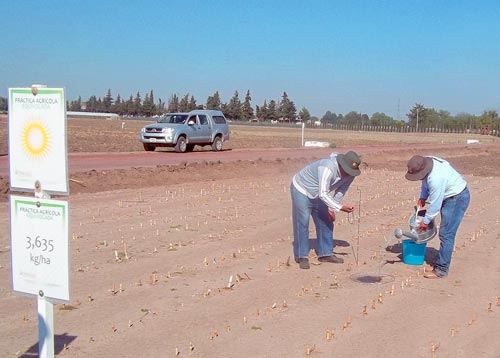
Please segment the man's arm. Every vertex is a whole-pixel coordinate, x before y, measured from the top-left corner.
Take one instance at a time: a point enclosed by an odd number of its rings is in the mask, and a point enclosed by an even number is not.
[[[446,186],[446,178],[431,178],[427,178],[428,197],[429,205],[427,209],[425,217],[422,221],[426,224],[429,224],[440,212],[444,197]]]
[[[330,193],[330,184],[332,180],[334,175],[332,171],[328,168],[324,166],[320,166],[318,169],[319,189],[319,194],[318,192],[319,197],[327,206],[331,210],[336,212],[340,211],[342,207],[338,200],[334,199]]]

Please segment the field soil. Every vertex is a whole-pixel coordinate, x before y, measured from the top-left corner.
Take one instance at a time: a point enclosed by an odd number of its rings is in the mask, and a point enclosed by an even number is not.
[[[102,154],[102,167],[70,171],[70,196],[58,199],[68,200],[70,209],[70,302],[54,304],[55,348],[57,357],[496,357],[500,357],[499,323],[500,319],[500,234],[498,230],[500,206],[500,173],[496,167],[500,159],[500,142],[494,138],[451,134],[392,134],[307,130],[307,139],[334,142],[337,148],[296,152],[302,140],[297,129],[232,126],[232,137],[215,159],[190,160],[189,154],[177,163],[164,164],[164,158],[182,154],[148,152],[150,158],[163,158],[157,165],[124,165],[117,169],[111,153],[134,157],[142,150],[137,133],[144,123],[69,119],[68,128],[69,167],[77,157],[90,158],[93,152]],[[445,158],[467,179],[472,199],[457,236],[449,277],[432,281],[423,277],[425,266],[435,260],[439,246],[438,237],[428,243],[424,265],[407,265],[402,260],[402,243],[392,235],[395,228],[405,229],[419,193],[419,183],[404,180],[405,162],[414,154],[435,155]],[[351,187],[343,202],[356,208],[354,215],[339,213],[335,226],[335,254],[344,258],[345,264],[319,263],[312,249],[310,270],[300,270],[293,259],[290,191],[290,179],[299,168],[334,151],[345,152],[353,147],[363,156],[363,171]],[[36,298],[12,292],[8,197],[10,193],[8,173],[0,175],[0,328],[1,357],[37,357],[38,341]],[[7,154],[6,118],[0,118],[1,153]],[[315,228],[311,223],[311,245],[315,245]],[[480,143],[466,145],[468,138],[480,139]],[[2,156],[4,167],[9,155]],[[273,149],[277,154],[264,156]]]

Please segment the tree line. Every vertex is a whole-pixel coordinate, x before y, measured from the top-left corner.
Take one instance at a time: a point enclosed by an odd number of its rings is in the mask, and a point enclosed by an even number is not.
[[[366,126],[400,128],[409,127],[417,131],[448,130],[459,131],[473,130],[486,131],[498,130],[500,126],[500,120],[498,112],[494,110],[485,110],[480,116],[464,113],[453,115],[448,111],[429,108],[420,103],[415,104],[406,115],[407,120],[395,119],[382,112],[376,112],[369,116],[363,113],[354,111],[343,114],[328,111],[320,118],[311,115],[307,108],[303,107],[298,113],[294,102],[289,97],[285,91],[279,100],[266,100],[260,105],[253,106],[250,90],[247,91],[242,101],[237,90],[228,101],[224,103],[218,91],[206,99],[205,103],[199,103],[192,94],[188,93],[181,97],[176,94],[172,95],[166,103],[160,97],[156,100],[153,89],[146,93],[143,98],[139,92],[126,98],[122,98],[118,93],[115,99],[109,89],[104,97],[90,96],[85,102],[79,97],[75,100],[67,101],[67,110],[74,111],[116,113],[121,116],[142,117],[160,116],[165,113],[176,112],[186,112],[196,109],[206,109],[221,110],[227,118],[236,121],[289,122],[301,121],[307,123],[314,123],[319,126],[336,127],[342,126],[362,128]],[[8,111],[7,99],[0,96],[0,111]]]
[[[176,94],[172,95],[167,102],[163,101],[160,97],[156,102],[153,90],[147,92],[143,99],[139,91],[135,96],[131,95],[125,100],[118,94],[114,100],[109,88],[107,94],[102,97],[90,96],[87,101],[82,101],[81,96],[77,100],[67,101],[67,110],[74,111],[116,113],[122,116],[132,116],[149,117],[162,114],[176,112],[187,112],[198,109],[222,110],[226,117],[236,121],[247,121],[255,118],[259,118],[263,120],[281,120],[294,121],[298,117],[295,105],[289,98],[285,91],[279,101],[271,100],[253,108],[251,94],[249,89],[242,101],[237,90],[233,95],[228,102],[223,102],[218,91],[206,99],[205,104],[198,103],[194,96],[188,93],[181,97]]]
[[[452,115],[448,111],[425,107],[423,104],[417,103],[406,113],[407,121],[396,120],[384,113],[378,112],[373,113],[371,117],[366,114],[358,112],[352,111],[344,115],[340,114],[336,114],[329,111],[322,117],[320,125],[330,124],[331,127],[340,128],[357,128],[361,129],[369,127],[403,129],[407,132],[409,127],[413,131],[422,132],[444,132],[448,131],[459,132],[474,131],[486,134],[493,132],[498,135],[498,131],[500,128],[500,120],[498,112],[494,110],[490,110],[484,111],[480,116],[464,113],[460,113],[456,115]]]

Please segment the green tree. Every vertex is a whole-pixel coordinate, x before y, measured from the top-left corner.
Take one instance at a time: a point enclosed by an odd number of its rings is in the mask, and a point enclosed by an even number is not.
[[[495,121],[498,121],[499,119],[499,115],[497,111],[495,110],[488,110],[490,111],[485,111],[484,114],[490,117]]]
[[[152,108],[151,109],[151,115],[157,114],[156,113],[156,107],[155,103],[153,90],[150,90],[149,98],[151,103]]]
[[[286,92],[283,92],[282,98],[279,104],[279,113],[280,117],[284,120],[290,121],[295,119],[296,117],[296,109],[295,105],[289,98]]]
[[[7,111],[7,99],[3,97],[0,96],[0,111]]]
[[[156,114],[161,115],[165,113],[166,112],[165,105],[165,101],[164,103],[160,97],[158,100],[158,105],[156,107]]]
[[[420,111],[419,114],[419,131],[424,131],[435,130],[439,128],[441,129],[444,127],[444,123],[442,115],[439,112],[432,108],[427,108],[423,113],[423,117],[420,117]]]
[[[234,120],[238,120],[242,118],[242,105],[240,100],[239,97],[238,91],[236,90],[233,95],[228,104],[226,110],[226,114],[230,119]]]
[[[362,114],[361,117],[361,125],[368,125],[370,120],[369,116],[366,114]]]
[[[300,116],[301,121],[305,122],[309,122],[311,119],[311,115],[307,108],[305,107],[303,107],[299,113],[299,118]]]
[[[436,111],[437,115],[437,127],[449,130],[453,130],[457,127],[455,117],[451,116],[450,112],[443,110],[438,110],[440,111]]]
[[[103,110],[104,112],[109,113],[111,110],[113,103],[113,99],[110,88],[107,92],[107,93],[103,100]]]
[[[121,96],[118,94],[114,103],[112,107],[112,111],[120,115],[120,116],[124,114],[124,104],[121,99]]]
[[[129,98],[126,102],[125,106],[125,110],[127,115],[134,115],[135,113],[135,107],[134,100],[132,95],[131,94]]]
[[[189,110],[189,95],[188,93],[183,96],[184,97],[180,100],[179,105],[179,111],[182,112],[188,112]]]
[[[455,116],[457,127],[463,130],[470,130],[474,128],[476,128],[476,116],[471,114],[465,113],[460,113]]]
[[[81,111],[82,107],[81,101],[81,97],[78,97],[78,99],[70,102],[67,108],[70,111]]]
[[[254,113],[253,109],[251,105],[251,95],[249,90],[247,90],[244,103],[242,105],[242,114],[241,119],[245,120],[249,120],[253,118],[254,117]]]
[[[258,119],[265,120],[263,121],[269,120],[268,115],[268,111],[269,113],[267,101],[265,99],[263,105],[259,108],[256,114]]]
[[[328,110],[325,113],[323,116],[320,121],[323,123],[328,123],[335,124],[338,122],[338,118],[336,114]]]
[[[261,118],[261,110],[260,106],[256,105],[255,114],[256,118]]]
[[[97,112],[97,99],[95,95],[94,95],[90,97],[89,98],[86,103],[86,111],[89,112]]]
[[[362,123],[362,116],[359,112],[351,111],[344,116],[343,120],[343,124],[352,125],[361,125]]]
[[[77,100],[75,105],[75,109],[73,110],[77,111],[81,111],[82,109],[82,105],[81,96],[79,96]]]
[[[192,94],[188,103],[188,109],[189,111],[197,109],[202,109],[203,107],[202,105],[201,108],[198,108],[196,102],[196,101],[193,95]]]
[[[379,112],[375,112],[370,119],[370,124],[374,126],[390,126],[394,125],[394,120],[392,117],[388,116],[384,113]]]
[[[146,93],[145,97],[142,103],[142,113],[147,117],[151,117],[153,112],[153,104],[148,93]]]
[[[206,103],[206,109],[213,110],[221,110],[221,101],[220,96],[218,91],[216,91],[213,95],[208,97]]]
[[[139,91],[138,91],[135,98],[134,99],[134,111],[133,115],[138,116],[143,114],[142,107],[142,99],[140,94]]]
[[[104,103],[104,102],[101,98],[100,96],[97,101],[96,107],[96,111],[99,112],[105,112]]]
[[[421,128],[425,128],[426,122],[427,112],[427,108],[425,108],[423,104],[416,103],[410,110],[410,111],[407,115],[408,121],[408,125],[411,127],[417,128],[417,127]]]
[[[269,103],[267,111],[267,119],[271,121],[273,121],[278,120],[279,116],[279,112],[278,107],[275,100],[271,100]]]
[[[175,94],[173,94],[170,98],[168,102],[167,111],[171,113],[180,112],[180,102],[179,97]]]
[[[481,129],[485,130],[486,129],[490,129],[499,125],[499,117],[498,112],[493,110],[488,110],[490,111],[484,111],[481,115],[477,120],[477,123],[480,128]]]

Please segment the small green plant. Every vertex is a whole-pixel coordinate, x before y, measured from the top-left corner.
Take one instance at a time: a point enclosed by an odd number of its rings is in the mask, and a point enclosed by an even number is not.
[[[329,148],[336,148],[336,143],[334,142],[330,142],[329,144]]]

